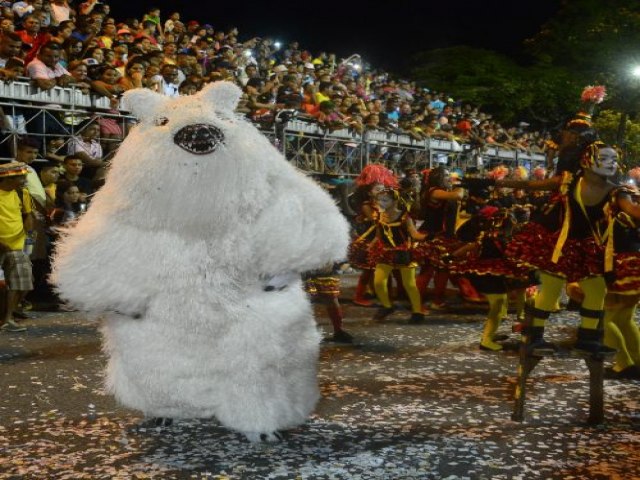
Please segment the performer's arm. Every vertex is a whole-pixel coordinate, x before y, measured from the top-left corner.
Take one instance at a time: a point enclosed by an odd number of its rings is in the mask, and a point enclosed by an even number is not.
[[[512,180],[510,179],[496,180],[495,186],[501,188],[511,188],[527,190],[558,190],[562,181],[562,176],[555,176],[550,178],[539,180]]]
[[[617,203],[619,208],[624,212],[635,219],[640,219],[640,204],[634,201],[631,195],[627,193],[622,193],[617,196]]]
[[[412,238],[413,239],[419,241],[425,240],[427,238],[427,234],[419,232],[417,230],[413,221],[410,216],[409,218],[407,215],[406,222],[406,227],[408,232]]]

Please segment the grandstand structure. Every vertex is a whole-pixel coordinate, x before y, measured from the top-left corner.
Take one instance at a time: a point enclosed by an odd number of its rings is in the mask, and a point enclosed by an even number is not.
[[[310,173],[325,173],[348,176],[358,175],[364,165],[383,161],[392,168],[428,168],[440,163],[464,170],[471,166],[488,168],[498,163],[510,166],[524,166],[529,169],[545,163],[544,155],[487,146],[477,147],[448,140],[431,138],[417,140],[407,134],[390,133],[384,130],[371,130],[360,133],[350,129],[327,131],[317,123],[298,117],[294,111],[282,110],[272,126],[259,125],[260,129],[295,167]],[[84,120],[90,118],[97,122],[103,118],[113,118],[121,125],[123,133],[137,120],[123,109],[111,109],[108,98],[84,93],[73,87],[55,87],[50,90],[40,90],[27,80],[19,79],[8,83],[0,82],[0,103],[5,119],[0,145],[6,146],[2,160],[9,160],[18,139],[24,134],[41,139],[45,156],[48,137],[63,137],[66,143],[74,136],[79,134],[78,125]],[[53,123],[60,127],[51,132],[44,127]],[[43,122],[43,125],[33,125],[29,122]]]

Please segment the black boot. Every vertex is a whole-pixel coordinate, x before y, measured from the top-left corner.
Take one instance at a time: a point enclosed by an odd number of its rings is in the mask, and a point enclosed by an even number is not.
[[[603,330],[599,329],[590,329],[579,327],[577,331],[577,340],[574,346],[574,351],[580,354],[586,354],[595,356],[604,355],[610,355],[615,354],[616,350],[602,344],[603,334]]]
[[[570,299],[569,300],[565,309],[568,311],[579,311],[581,307],[581,303],[576,300]]]
[[[157,417],[154,419],[156,427],[168,427],[172,425],[173,424],[173,420],[172,418],[164,417]]]
[[[341,329],[336,331],[335,332],[331,338],[330,336],[330,340],[337,343],[345,343],[349,344],[353,343],[353,336],[347,332]]]
[[[422,313],[412,313],[412,314],[408,322],[408,324],[413,325],[425,324],[425,315]]]
[[[395,311],[395,307],[391,306],[392,307],[380,307],[376,312],[374,315],[373,320],[376,321],[382,321],[388,316],[394,313]]]
[[[527,326],[523,330],[523,334],[525,338],[527,354],[531,356],[553,356],[556,352],[556,346],[553,344],[544,340],[544,327]]]

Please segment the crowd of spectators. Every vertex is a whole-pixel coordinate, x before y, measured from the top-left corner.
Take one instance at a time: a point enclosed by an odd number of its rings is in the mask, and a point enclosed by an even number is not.
[[[430,91],[407,79],[393,79],[386,73],[369,68],[357,55],[345,61],[338,60],[335,55],[322,52],[314,55],[295,42],[283,46],[271,39],[257,37],[240,41],[238,29],[233,27],[224,30],[198,20],[184,20],[178,12],[162,12],[157,8],[150,8],[141,19],[113,17],[109,4],[94,0],[78,3],[67,0],[25,0],[0,2],[0,77],[8,80],[24,75],[44,91],[57,86],[74,86],[86,93],[108,98],[115,113],[122,93],[131,88],[145,87],[169,96],[194,94],[207,82],[225,80],[236,82],[245,92],[238,110],[259,125],[271,126],[280,111],[295,112],[298,119],[318,123],[323,130],[349,129],[360,134],[372,129],[408,135],[415,139],[440,138],[470,144],[476,147],[488,145],[540,154],[544,149],[546,135],[528,129],[527,123],[506,127],[473,105],[454,100],[447,92]],[[102,144],[109,153],[126,132],[114,122],[102,119],[100,123],[100,138],[114,141]],[[53,122],[34,122],[26,118],[28,134],[66,134],[64,127]],[[15,119],[9,118],[4,122],[15,123]]]
[[[472,105],[453,100],[448,93],[420,88],[410,80],[392,78],[389,74],[369,67],[356,55],[340,61],[334,54],[323,52],[314,55],[295,42],[283,46],[269,38],[240,39],[237,27],[222,29],[195,19],[184,21],[179,12],[164,12],[152,7],[141,19],[114,17],[108,4],[94,0],[76,3],[72,0],[0,1],[0,80],[7,83],[27,77],[36,91],[48,91],[58,87],[72,87],[87,95],[103,98],[111,106],[96,115],[40,105],[5,97],[0,115],[0,157],[16,159],[28,171],[26,192],[33,201],[34,228],[25,226],[27,238],[36,238],[35,251],[29,254],[34,263],[36,285],[46,286],[50,250],[58,225],[72,222],[83,212],[95,190],[101,186],[110,157],[127,132],[129,125],[120,114],[120,96],[132,88],[147,88],[170,97],[195,94],[208,82],[223,80],[235,82],[244,92],[237,111],[254,122],[270,129],[283,113],[318,125],[323,132],[347,129],[359,135],[371,130],[408,135],[416,140],[439,138],[480,147],[489,145],[535,153],[543,152],[545,137],[522,124],[507,128]],[[9,311],[4,328],[23,331]]]

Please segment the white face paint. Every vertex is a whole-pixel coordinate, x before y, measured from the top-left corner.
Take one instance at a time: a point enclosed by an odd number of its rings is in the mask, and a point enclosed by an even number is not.
[[[385,185],[377,183],[379,184],[375,184],[371,187],[370,194],[371,196],[375,198],[378,194],[384,190],[384,186]]]
[[[618,158],[618,154],[616,150],[610,147],[605,147],[598,150],[598,155],[591,169],[596,174],[603,177],[611,177],[616,173],[618,166],[617,162]]]
[[[390,208],[393,204],[394,201],[392,197],[391,197],[387,194],[377,195],[376,200],[377,204],[380,209],[385,211]]]

